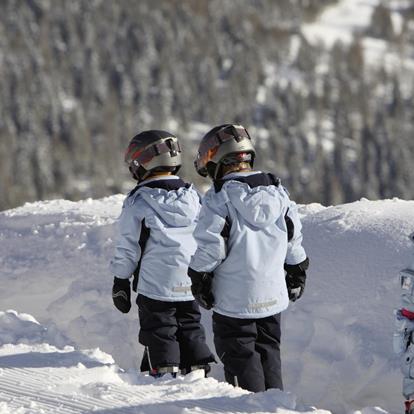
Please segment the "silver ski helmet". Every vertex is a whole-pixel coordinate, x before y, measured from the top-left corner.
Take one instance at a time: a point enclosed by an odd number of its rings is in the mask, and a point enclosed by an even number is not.
[[[130,142],[125,153],[125,161],[133,177],[139,181],[143,180],[149,176],[151,172],[162,171],[177,173],[181,165],[181,148],[177,137],[169,132],[161,130],[148,130],[135,135]]]
[[[204,177],[208,176],[214,180],[221,178],[221,165],[239,162],[249,162],[252,168],[254,163],[255,151],[249,133],[242,125],[224,124],[213,128],[202,138],[194,164],[197,172]]]

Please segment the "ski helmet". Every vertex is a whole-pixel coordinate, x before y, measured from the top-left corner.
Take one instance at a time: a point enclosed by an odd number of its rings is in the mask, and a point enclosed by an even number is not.
[[[254,163],[255,151],[249,133],[242,125],[224,124],[212,129],[203,137],[199,146],[197,157],[194,163],[197,173],[204,177],[210,176],[213,180],[221,178],[221,166],[242,162],[249,162],[252,168]]]
[[[166,171],[174,173],[178,172],[181,165],[181,148],[177,137],[167,131],[157,130],[148,130],[140,133],[132,138],[125,153],[125,160],[133,177],[139,181],[143,180],[149,176],[151,172],[160,171]]]

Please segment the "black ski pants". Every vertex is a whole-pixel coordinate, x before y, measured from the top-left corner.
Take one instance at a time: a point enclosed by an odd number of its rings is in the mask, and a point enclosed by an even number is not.
[[[143,295],[139,294],[137,298],[140,324],[139,342],[147,348],[141,364],[141,371],[148,371],[152,368],[171,366],[177,366],[181,369],[186,369],[194,365],[204,364],[215,361],[214,357],[206,343],[205,333],[200,321],[201,317],[198,305],[195,301],[168,302],[151,299]]]
[[[216,352],[223,364],[226,381],[231,384],[253,392],[258,392],[273,388],[283,389],[281,373],[280,344],[281,331],[280,326],[280,314],[273,315],[265,318],[257,319],[241,319],[226,316],[213,312],[213,329]]]

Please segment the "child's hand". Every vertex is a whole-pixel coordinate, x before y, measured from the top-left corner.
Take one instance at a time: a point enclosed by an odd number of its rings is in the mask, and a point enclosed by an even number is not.
[[[112,292],[112,296],[113,302],[116,308],[123,313],[128,313],[131,307],[131,295],[130,284],[129,279],[122,279],[115,276],[114,281]]]
[[[286,283],[290,300],[293,302],[300,298],[304,292],[306,279],[306,271],[309,266],[309,259],[307,258],[304,262],[294,265],[285,264],[284,266],[286,273]]]
[[[205,309],[209,310],[213,307],[214,303],[214,297],[211,291],[212,287],[212,274],[205,272],[198,272],[190,268],[188,270],[188,274],[192,281],[191,291],[194,297],[198,304]]]
[[[195,293],[192,288],[192,292],[195,299],[198,304],[202,307],[207,310],[209,310],[213,307],[214,303],[214,297],[212,293],[210,292],[205,293],[201,292],[199,293]]]

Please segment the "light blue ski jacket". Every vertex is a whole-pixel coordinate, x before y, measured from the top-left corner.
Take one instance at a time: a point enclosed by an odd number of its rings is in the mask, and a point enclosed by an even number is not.
[[[169,191],[161,188],[150,188],[146,186],[140,186],[137,191],[130,193],[125,200],[119,222],[119,232],[115,248],[115,254],[110,266],[111,273],[119,278],[130,278],[141,259],[137,292],[152,299],[167,301],[183,301],[194,300],[191,291],[191,281],[187,275],[187,271],[191,256],[195,252],[196,246],[193,234],[200,208],[200,200],[197,191],[191,186]],[[139,243],[144,224],[149,230],[149,235],[143,253],[141,249]],[[175,176],[168,176],[168,180],[182,180]]]
[[[251,188],[247,183],[234,180],[243,174],[226,175],[226,180],[220,191],[216,192],[213,187],[206,193],[195,234],[198,247],[190,262],[190,267],[199,272],[214,272],[212,291],[215,298],[214,311],[227,316],[238,318],[263,318],[280,312],[287,308],[289,301],[285,280],[284,263],[297,264],[306,259],[306,253],[302,246],[302,228],[295,203],[291,201],[285,189],[280,185],[261,185]],[[286,214],[290,217],[294,225],[294,233],[290,243],[287,235]],[[223,230],[226,225],[226,219],[230,228],[228,240],[223,237]],[[262,173],[256,172],[249,175]]]

